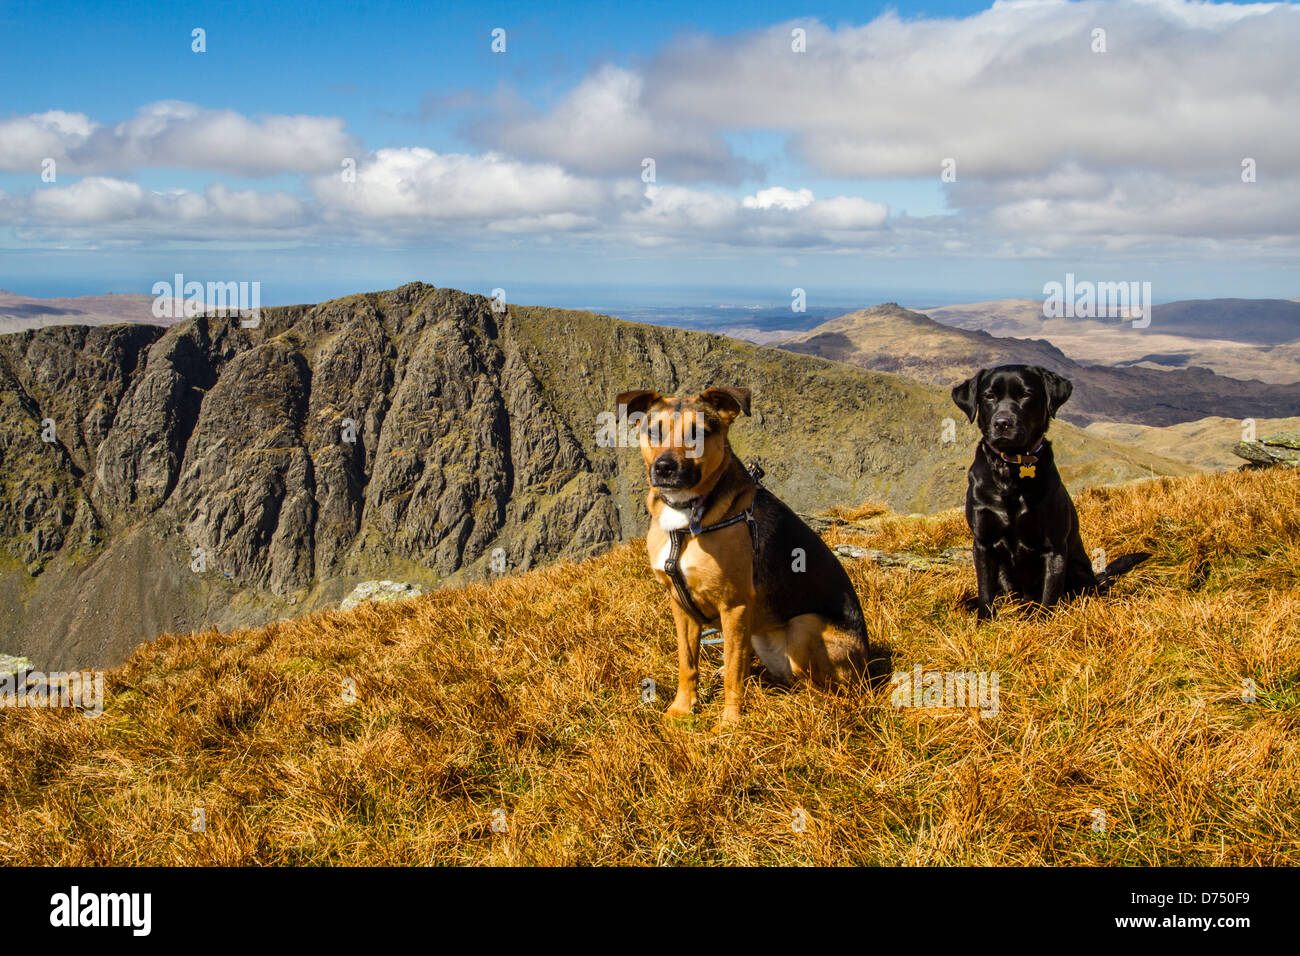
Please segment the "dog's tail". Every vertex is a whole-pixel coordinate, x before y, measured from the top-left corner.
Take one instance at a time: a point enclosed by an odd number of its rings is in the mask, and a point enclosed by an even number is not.
[[[1118,577],[1126,573],[1141,564],[1153,555],[1149,552],[1136,552],[1123,555],[1110,562],[1105,569],[1097,575],[1099,591],[1104,594]]]

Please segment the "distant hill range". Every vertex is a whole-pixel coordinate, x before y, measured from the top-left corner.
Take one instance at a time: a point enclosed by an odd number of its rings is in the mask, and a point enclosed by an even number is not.
[[[1279,385],[1232,379],[1203,368],[1161,369],[1138,365],[1111,367],[1077,361],[1044,339],[1024,339],[953,327],[890,303],[839,317],[779,343],[781,348],[874,370],[891,372],[949,388],[982,367],[1016,363],[1042,365],[1073,380],[1075,393],[1060,413],[1064,419],[1084,425],[1099,421],[1130,422],[1158,426],[1202,419],[1210,416],[1270,418],[1300,414],[1300,384]],[[1277,337],[1282,327],[1272,310],[1264,310],[1271,318],[1253,334]],[[1206,320],[1194,311],[1174,313],[1188,316],[1187,325],[1204,330]],[[1160,321],[1157,309],[1151,326]]]
[[[1098,422],[1088,426],[1087,432],[1106,439],[1143,448],[1157,455],[1182,462],[1203,470],[1231,470],[1241,468],[1245,462],[1232,451],[1235,445],[1249,437],[1241,420],[1217,417],[1165,427],[1155,427],[1135,424]],[[1300,416],[1283,419],[1255,419],[1253,432],[1262,438],[1281,433],[1300,433]]]
[[[111,664],[160,631],[259,623],[336,603],[361,579],[390,576],[428,586],[487,577],[502,560],[509,571],[596,552],[645,533],[644,470],[636,448],[602,448],[596,441],[599,418],[619,391],[640,386],[683,393],[718,383],[752,387],[754,414],[732,430],[737,452],[764,462],[769,487],[803,512],[876,498],[905,513],[949,508],[961,502],[976,432],[961,419],[953,442],[950,421],[960,418],[945,388],[700,332],[629,323],[590,313],[515,306],[500,314],[482,297],[414,282],[401,288],[306,305],[264,309],[258,328],[241,328],[238,319],[198,317],[165,328],[151,325],[59,326],[0,335],[0,652],[25,656],[44,669]],[[1063,423],[1053,429],[1063,473],[1072,487],[1192,471],[1186,465],[1095,437]]]
[[[154,296],[142,294],[113,294],[73,297],[41,299],[0,290],[0,334],[58,325],[88,325],[93,326],[122,323],[143,324],[168,324],[169,320],[161,320],[153,316]],[[171,314],[182,314],[179,309]]]
[[[1130,320],[1044,319],[1041,299],[1012,299],[919,310],[941,324],[970,331],[984,331],[996,336],[1047,340],[1073,359],[1082,363],[1174,369],[1199,366],[1236,379],[1254,379],[1275,384],[1300,383],[1300,300],[1229,298],[1179,301],[1153,307],[1150,326],[1135,330]]]

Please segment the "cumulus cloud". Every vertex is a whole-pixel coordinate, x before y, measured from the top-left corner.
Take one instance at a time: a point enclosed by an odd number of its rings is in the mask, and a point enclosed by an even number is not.
[[[696,123],[668,113],[652,114],[643,99],[644,78],[631,70],[605,64],[586,77],[548,112],[528,111],[513,98],[503,113],[469,127],[477,141],[528,159],[553,162],[582,173],[640,179],[645,158],[654,159],[657,175],[675,182],[713,181],[735,183],[758,172],[754,165],[736,156],[709,117]]]
[[[46,156],[59,160],[60,184],[0,197],[0,218],[28,229],[178,229],[204,226],[254,236],[286,229],[318,236],[492,235],[619,242],[869,250],[883,254],[1045,255],[1067,250],[1208,248],[1204,243],[1271,250],[1300,243],[1300,78],[1292,63],[1300,42],[1300,7],[1284,4],[1208,4],[1183,0],[1014,0],[964,18],[904,20],[888,12],[861,26],[795,21],[732,36],[691,35],[634,67],[598,65],[546,109],[534,109],[512,95],[457,95],[453,101],[482,115],[467,130],[487,151],[466,153],[400,146],[368,152],[348,135],[340,118],[246,115],[171,101],[150,104],[126,121],[105,125],[79,113],[55,111],[0,120],[0,170],[35,173]],[[303,192],[237,191],[215,182],[202,192],[156,191],[125,181],[127,169],[207,169],[238,176],[299,173]],[[935,183],[948,205],[945,215],[889,216],[890,179]],[[777,153],[770,182],[755,143]],[[790,49],[794,28],[806,30],[806,53]],[[644,158],[655,159],[655,182],[640,180]],[[340,175],[344,157],[356,159],[355,182]],[[1257,181],[1242,182],[1242,161],[1257,165]],[[940,171],[952,159],[957,180],[940,185]],[[1098,30],[1105,30],[1105,52],[1094,52]],[[64,172],[88,178],[63,186]]]
[[[647,68],[642,98],[650,115],[711,128],[788,130],[792,152],[825,175],[860,177],[937,177],[943,158],[956,158],[959,176],[1041,175],[1069,162],[1109,169],[1135,165],[1170,172],[1231,172],[1241,157],[1266,155],[1276,170],[1300,171],[1300,75],[1293,69],[1293,51],[1300,47],[1300,9],[1284,4],[1227,5],[1161,0],[1092,3],[1002,2],[967,19],[903,20],[889,12],[862,26],[831,29],[817,22],[789,23],[736,37],[692,39],[659,57]],[[807,53],[792,53],[789,33],[797,26],[807,31]],[[1094,29],[1105,29],[1106,52],[1094,52]]]
[[[788,155],[814,174],[852,180],[938,179],[945,160],[953,160],[958,180],[945,187],[951,216],[896,223],[894,238],[950,248],[1046,248],[1094,241],[1102,246],[1256,237],[1300,240],[1300,75],[1292,64],[1300,42],[1300,8],[1286,4],[1209,4],[1184,0],[1131,0],[1127,2],[1015,0],[965,18],[903,20],[890,11],[860,26],[829,27],[816,21],[794,21],[734,36],[691,35],[635,71],[597,68],[552,110],[515,129],[503,115],[501,140],[595,170],[612,155],[624,169],[634,155],[710,149],[728,135],[775,131],[784,136]],[[809,225],[869,230],[878,206],[852,197],[813,209],[809,191],[772,186],[743,201],[745,209],[803,209]],[[702,230],[727,213],[725,198],[664,188],[637,218],[643,227],[694,222]],[[1249,157],[1260,169],[1257,183],[1241,182],[1242,161]],[[806,53],[791,50],[791,30],[806,30]]]
[[[313,216],[299,199],[281,191],[231,190],[219,182],[209,186],[202,194],[182,189],[162,191],[149,190],[133,182],[107,177],[87,177],[71,185],[47,187],[21,195],[0,197],[0,220],[16,225],[25,235],[51,235],[71,226],[79,236],[97,233],[107,237],[138,236],[190,236],[198,230],[209,236],[247,235],[248,228],[278,232],[307,224]]]
[[[603,183],[572,174],[557,165],[520,162],[492,152],[481,155],[444,154],[420,147],[383,149],[357,167],[354,181],[347,181],[342,174],[321,175],[312,180],[311,189],[321,207],[336,217],[349,216],[359,220],[417,220],[429,223],[534,219],[538,222],[576,221],[544,218],[560,215],[575,217],[592,214],[605,207],[619,191]]]
[[[707,241],[734,245],[817,246],[843,241],[879,242],[879,238],[866,236],[883,228],[889,213],[887,205],[845,195],[817,201],[811,190],[773,187],[739,199],[718,192],[692,187],[653,185],[646,187],[642,208],[624,215],[621,224],[629,229],[633,239],[643,244],[653,245],[669,238],[684,241]]]
[[[142,107],[134,117],[113,125],[98,124],[83,114],[54,111],[0,121],[0,170],[11,172],[38,172],[43,158],[55,158],[60,172],[79,175],[157,167],[210,170],[241,176],[266,176],[285,172],[304,173],[338,167],[344,157],[357,155],[361,145],[344,130],[343,120],[335,117],[272,115],[250,118],[229,109],[207,109],[181,101],[160,101]]]
[[[774,187],[760,190],[753,196],[744,197],[742,204],[745,208],[763,209],[776,208],[792,210],[801,209],[811,205],[814,200],[812,190],[805,188],[795,191],[782,187]]]
[[[84,114],[53,110],[42,113],[0,120],[0,170],[12,172],[40,173],[42,161],[48,158],[65,159],[69,150],[83,144],[94,130],[95,124]]]

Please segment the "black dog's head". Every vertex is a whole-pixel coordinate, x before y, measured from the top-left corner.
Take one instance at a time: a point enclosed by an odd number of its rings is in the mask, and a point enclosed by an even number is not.
[[[1028,451],[1043,437],[1050,419],[1072,394],[1072,383],[1060,375],[1038,366],[1007,365],[981,371],[952,389],[953,400],[966,414],[970,421],[978,421],[979,428],[990,445],[999,451],[1013,454]]]

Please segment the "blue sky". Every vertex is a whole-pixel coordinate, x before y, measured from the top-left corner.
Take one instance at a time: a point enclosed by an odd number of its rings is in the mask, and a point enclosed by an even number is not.
[[[1084,278],[1152,281],[1156,298],[1297,295],[1300,154],[1295,133],[1300,83],[1290,64],[1300,37],[1300,12],[1292,5],[1192,4],[1174,0],[1117,3],[689,4],[319,4],[267,8],[257,4],[0,4],[0,287],[36,295],[143,290],[179,270],[200,279],[260,279],[265,303],[312,300],[416,279],[480,291],[503,286],[512,300],[566,305],[776,303],[805,287],[811,302],[867,304],[890,297],[935,303],[1031,294],[1070,271]],[[334,170],[344,158],[356,164],[356,182],[341,185]],[[206,53],[191,51],[193,28],[206,30]],[[655,181],[641,177],[641,156],[656,158]],[[506,30],[506,52],[493,52],[491,31]],[[793,28],[806,30],[805,52],[791,50]],[[1241,164],[1250,157],[1259,177],[1242,183]],[[956,182],[940,179],[944,160],[955,159]],[[53,158],[58,176],[43,182],[41,162]]]

